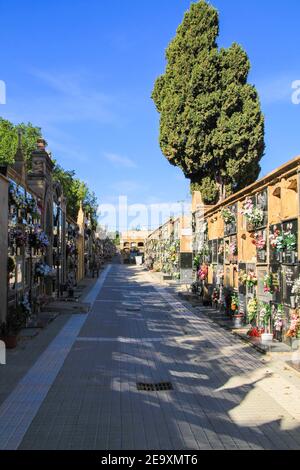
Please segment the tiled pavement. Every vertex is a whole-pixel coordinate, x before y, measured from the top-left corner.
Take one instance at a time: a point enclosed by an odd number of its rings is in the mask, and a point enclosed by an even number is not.
[[[64,328],[71,329],[68,345],[61,343],[64,333],[63,329],[38,360],[47,359],[51,351],[57,366],[42,361],[48,389],[38,396],[38,388],[45,382],[38,375],[38,363],[32,366],[23,380],[31,387],[33,400],[20,400],[21,382],[0,407],[0,448],[39,449],[165,449],[300,449],[300,377],[295,373],[290,381],[264,360],[261,355],[225,331],[221,330],[202,315],[197,316],[161,287],[153,285],[151,277],[140,268],[115,264],[97,286],[99,291],[89,316],[72,316]],[[150,392],[137,390],[137,382],[155,383],[171,382],[174,390]],[[15,422],[10,423],[10,438],[3,424],[8,425],[8,404],[15,410]],[[95,299],[96,289],[91,294],[89,301]],[[16,420],[22,415],[24,419],[21,424]]]

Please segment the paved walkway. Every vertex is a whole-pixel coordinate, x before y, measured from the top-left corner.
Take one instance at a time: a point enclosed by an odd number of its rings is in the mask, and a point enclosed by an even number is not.
[[[3,402],[0,407],[0,449],[161,449],[165,450],[224,449],[300,449],[300,375],[267,360],[227,332],[219,328],[200,313],[196,315],[166,290],[153,282],[151,276],[138,267],[113,264],[104,272],[87,300],[94,303],[90,314],[71,316],[54,339]],[[141,391],[136,388],[139,382],[148,384],[171,383],[173,391]]]

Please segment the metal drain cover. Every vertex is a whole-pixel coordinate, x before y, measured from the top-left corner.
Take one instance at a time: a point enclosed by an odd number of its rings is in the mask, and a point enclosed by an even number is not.
[[[171,383],[169,382],[163,382],[154,384],[152,383],[143,383],[139,382],[141,383],[137,383],[137,390],[142,391],[166,391],[173,390],[173,387]]]

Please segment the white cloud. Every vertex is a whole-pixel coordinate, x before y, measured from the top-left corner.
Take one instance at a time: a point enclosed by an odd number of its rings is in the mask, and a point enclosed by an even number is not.
[[[256,86],[262,103],[267,105],[285,102],[291,102],[292,90],[292,83],[295,78],[285,75],[287,76],[264,78],[266,79],[256,81]]]
[[[121,166],[127,168],[136,168],[137,166],[135,162],[127,157],[112,153],[104,153],[104,156],[105,158],[116,166]]]

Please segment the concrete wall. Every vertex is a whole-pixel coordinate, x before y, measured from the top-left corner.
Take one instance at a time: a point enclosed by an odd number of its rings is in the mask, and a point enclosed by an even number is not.
[[[7,310],[7,258],[8,236],[8,180],[1,175],[0,176],[0,205],[1,209],[0,214],[0,323],[5,321]]]

